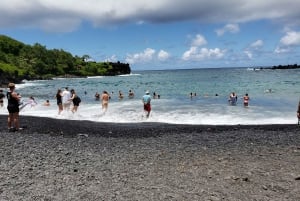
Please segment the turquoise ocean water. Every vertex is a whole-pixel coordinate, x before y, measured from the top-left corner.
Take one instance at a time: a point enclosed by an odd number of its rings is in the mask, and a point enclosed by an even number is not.
[[[62,119],[85,120],[100,122],[132,123],[143,122],[159,122],[179,124],[206,124],[217,125],[256,124],[288,124],[297,122],[296,111],[300,93],[300,69],[286,70],[255,70],[247,68],[219,68],[215,69],[166,70],[152,71],[134,71],[131,75],[102,77],[76,78],[57,79],[42,81],[27,81],[23,84],[17,85],[17,90],[22,96],[25,102],[29,96],[34,96],[38,104],[34,107],[27,106],[19,113],[23,115],[38,116]],[[57,108],[55,96],[57,89],[67,86],[74,89],[81,98],[82,102],[76,115],[66,111],[61,115],[57,115]],[[160,95],[160,99],[152,99],[152,112],[149,119],[143,118],[143,110],[141,98],[146,90]],[[94,93],[104,91],[113,92],[107,113],[103,114],[100,102],[94,100]],[[239,98],[237,106],[228,105],[228,97],[231,92],[236,92]],[[246,92],[250,97],[250,103],[248,108],[243,108],[242,98]],[[131,88],[136,96],[132,99],[128,99],[128,92]],[[50,99],[51,107],[41,106],[46,99]],[[118,100],[118,91],[122,91],[124,95],[123,100]],[[0,114],[7,114],[6,108],[0,108]],[[190,98],[190,92],[197,94]]]

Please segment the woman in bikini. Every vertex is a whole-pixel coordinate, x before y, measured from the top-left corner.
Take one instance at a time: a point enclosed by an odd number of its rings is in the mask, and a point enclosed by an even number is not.
[[[250,96],[249,98],[248,94],[247,92],[243,98],[244,102],[243,100],[244,106],[245,107],[247,107],[249,104]]]

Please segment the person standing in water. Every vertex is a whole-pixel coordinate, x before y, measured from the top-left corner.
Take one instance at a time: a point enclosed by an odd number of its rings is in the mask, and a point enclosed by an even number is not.
[[[32,95],[31,97],[30,95],[28,102],[28,104],[32,107],[36,106],[37,104],[37,103]]]
[[[232,92],[229,97],[229,101],[228,99],[230,105],[235,106],[237,103],[237,98],[238,100],[236,93],[234,92]]]
[[[128,95],[129,98],[134,98],[134,94],[133,90],[130,89]]]
[[[146,113],[146,117],[148,118],[150,114],[151,110],[151,99],[150,92],[148,90],[144,93],[146,94],[142,97],[143,106],[144,104],[144,110]]]
[[[124,97],[123,93],[119,90],[119,100],[122,100]]]
[[[108,108],[108,102],[110,98],[110,97],[107,91],[103,91],[102,96],[101,94],[102,108],[102,109],[105,114]]]
[[[69,90],[68,91],[68,87],[65,87],[65,89],[62,93],[62,99],[63,109],[67,111],[71,110],[70,109],[71,101],[71,94]]]
[[[73,107],[71,111],[74,113],[78,111],[77,110],[81,101],[80,97],[77,95],[74,89],[71,89],[71,96],[70,101],[74,102],[73,103]]]
[[[63,110],[62,99],[62,90],[60,89],[58,89],[56,96],[58,108],[58,115],[60,115]]]
[[[248,94],[247,92],[243,98],[244,107],[247,107],[249,104],[250,96],[249,98]]]
[[[100,100],[100,95],[97,91],[94,96],[95,96],[95,100],[97,101]]]

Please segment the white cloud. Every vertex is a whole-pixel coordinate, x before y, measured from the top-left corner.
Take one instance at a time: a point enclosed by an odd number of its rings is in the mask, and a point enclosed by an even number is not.
[[[230,22],[234,23],[218,31],[221,35],[228,31],[238,31],[235,23],[240,23],[259,20],[273,20],[277,22],[292,22],[300,24],[299,20],[300,16],[299,8],[300,4],[300,0],[263,0],[243,0],[245,1],[229,0],[224,1],[216,0],[154,0],[150,1],[130,0],[116,0],[112,1],[102,0],[62,0],[58,1],[48,0],[1,0],[0,5],[0,28],[7,27],[36,27],[48,30],[57,31],[68,31],[76,29],[82,21],[88,22],[96,26],[113,26],[126,23],[160,23],[184,21],[193,20],[206,23],[214,22],[215,23],[225,23]]]
[[[244,52],[250,60],[251,59],[253,58],[253,55],[251,51],[247,50],[244,51]]]
[[[104,60],[110,62],[114,62],[118,61],[117,56],[116,55],[112,55],[112,56]]]
[[[198,47],[193,46],[183,54],[182,57],[183,60],[196,60],[213,59],[219,59],[223,57],[226,51],[227,50],[222,50],[218,48],[212,49],[203,48],[199,49]]]
[[[194,38],[192,42],[192,46],[201,46],[207,44],[207,42],[205,38],[201,34],[197,34],[195,38]]]
[[[158,60],[163,61],[167,61],[165,60],[169,59],[170,55],[169,53],[163,50],[160,50],[157,56],[158,56]]]
[[[154,49],[148,48],[146,49],[142,52],[133,54],[132,56],[132,54],[128,54],[126,60],[125,58],[126,62],[127,62],[131,64],[138,63],[143,62],[141,63],[147,62],[152,60],[154,55],[156,51]]]
[[[252,48],[256,48],[254,49],[262,47],[264,43],[262,40],[258,40],[254,42],[249,46]]]
[[[291,52],[293,47],[298,46],[300,46],[300,32],[290,31],[288,31],[285,36],[283,36],[280,40],[280,44],[275,48],[274,52],[278,54],[282,53],[286,53]]]
[[[285,46],[299,46],[300,44],[300,32],[290,31],[291,32],[287,32],[285,36],[281,38],[280,43]]]
[[[223,57],[226,51],[225,50],[221,50],[218,48],[213,49],[201,48],[200,50],[199,46],[201,46],[207,44],[207,42],[205,38],[200,34],[197,34],[195,38],[192,40],[192,44],[189,50],[185,51],[182,56],[182,59],[185,60],[195,60],[214,59],[219,59]]]
[[[223,27],[223,28],[216,30],[217,35],[220,36],[224,35],[226,32],[233,33],[238,33],[240,31],[239,26],[238,24],[228,24]]]
[[[288,47],[281,47],[279,46],[275,48],[274,52],[278,54],[285,53],[287,53],[291,51],[292,50]]]
[[[263,47],[264,43],[263,41],[259,39],[260,40],[257,40],[250,44],[243,52],[245,54],[246,54],[249,59],[253,59],[254,56],[256,56],[260,55],[262,47]]]
[[[163,50],[160,50],[156,55],[156,50],[150,48],[146,48],[143,52],[132,54],[128,54],[126,59],[126,62],[131,63],[129,64],[142,63],[153,62],[157,60],[161,61],[165,61],[169,59],[170,55],[169,53]]]

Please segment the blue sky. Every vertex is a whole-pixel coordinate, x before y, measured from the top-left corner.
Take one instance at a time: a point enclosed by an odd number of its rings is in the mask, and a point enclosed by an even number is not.
[[[138,0],[64,0],[57,1],[49,0],[0,0],[0,33],[28,44],[40,43],[50,49],[63,49],[75,55],[82,56],[86,54],[96,61],[118,61],[130,64],[132,70],[172,69],[229,67],[245,67],[293,64],[300,64],[300,0],[223,0],[154,0],[150,1]]]

